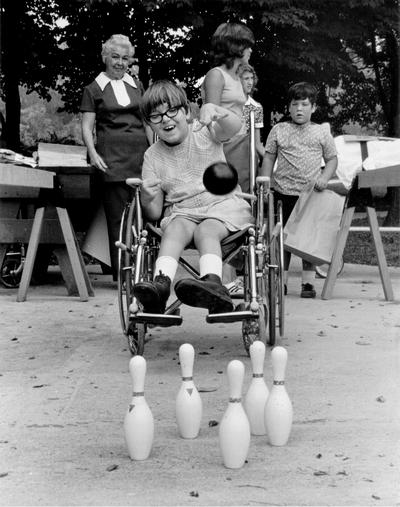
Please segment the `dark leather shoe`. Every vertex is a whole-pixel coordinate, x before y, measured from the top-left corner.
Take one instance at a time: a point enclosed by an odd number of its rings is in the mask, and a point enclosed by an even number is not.
[[[169,277],[161,273],[154,278],[153,282],[138,282],[133,288],[133,293],[139,302],[143,307],[143,313],[165,313],[166,304],[170,294],[171,281]]]
[[[313,285],[308,283],[304,283],[301,287],[301,298],[315,298],[316,296],[316,292]]]
[[[208,309],[210,314],[221,313],[225,313],[234,311],[234,306],[231,298],[228,289],[222,285],[220,277],[214,274],[207,274],[199,280],[193,279],[183,279],[177,282],[175,286],[175,291],[176,295],[181,302],[190,306],[204,308]]]

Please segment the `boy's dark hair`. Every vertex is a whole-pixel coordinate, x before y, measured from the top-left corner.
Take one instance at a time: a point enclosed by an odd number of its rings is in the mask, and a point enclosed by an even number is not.
[[[318,93],[317,88],[313,85],[307,82],[299,82],[291,86],[288,91],[288,100],[289,104],[292,100],[303,100],[308,98],[313,106],[316,102]]]
[[[184,107],[187,114],[190,110],[188,100],[185,92],[182,88],[171,81],[167,80],[158,80],[151,84],[142,97],[140,107],[140,111],[144,120],[148,123],[148,118],[159,105],[166,104],[170,107]]]
[[[214,65],[219,66],[217,65],[225,64],[229,68],[233,67],[234,59],[242,57],[245,49],[254,47],[255,42],[254,35],[250,29],[245,25],[241,23],[231,23],[227,22],[218,26],[211,39],[211,49],[210,54],[213,59]]]

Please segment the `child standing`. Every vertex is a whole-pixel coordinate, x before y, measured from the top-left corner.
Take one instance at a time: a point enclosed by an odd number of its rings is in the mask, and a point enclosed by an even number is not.
[[[238,75],[241,80],[244,92],[247,98],[246,102],[243,109],[243,115],[246,127],[246,132],[250,133],[250,112],[254,110],[255,147],[261,162],[265,152],[261,139],[261,130],[264,126],[263,119],[263,108],[261,104],[254,99],[252,95],[256,91],[256,87],[258,80],[257,74],[252,66],[248,64],[241,64],[238,69]]]
[[[301,82],[291,86],[288,92],[288,104],[291,121],[276,124],[272,129],[267,139],[265,146],[266,151],[260,173],[265,176],[272,176],[275,198],[275,203],[282,200],[283,220],[284,226],[301,192],[314,183],[314,190],[321,191],[326,189],[328,182],[335,173],[337,165],[336,149],[333,137],[327,129],[320,125],[311,122],[311,117],[316,109],[317,90],[313,85],[305,82]],[[314,275],[314,266],[303,259],[302,264],[302,274],[301,297],[306,298],[315,298],[316,292],[313,283]],[[284,255],[284,273],[285,293],[287,289],[288,271],[291,254],[285,250]],[[326,167],[321,172],[321,161],[323,157]],[[274,165],[277,159],[277,166],[273,173]]]
[[[250,206],[245,200],[233,194],[226,196],[217,196],[207,192],[203,184],[203,173],[210,164],[225,160],[222,142],[232,137],[241,127],[241,119],[231,111],[213,104],[206,104],[200,109],[200,121],[190,122],[189,106],[186,95],[182,88],[169,81],[163,80],[152,84],[144,94],[141,106],[141,111],[145,122],[149,124],[159,140],[145,152],[142,177],[143,181],[141,200],[147,219],[159,220],[165,207],[161,225],[163,232],[159,254],[155,266],[155,279],[151,282],[142,282],[135,285],[132,291],[147,313],[163,313],[170,293],[171,284],[176,274],[179,259],[185,247],[193,241],[199,252],[200,280],[182,279],[175,284],[175,292],[180,301],[191,306],[206,308],[213,314],[233,311],[233,304],[228,291],[221,283],[222,265],[221,241],[231,232],[237,231],[253,223]]]

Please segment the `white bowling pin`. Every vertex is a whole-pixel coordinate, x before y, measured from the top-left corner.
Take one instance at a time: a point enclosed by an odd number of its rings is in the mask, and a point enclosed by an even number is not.
[[[179,433],[182,438],[192,439],[198,436],[200,429],[202,414],[202,401],[199,393],[193,381],[194,348],[191,344],[187,343],[181,345],[179,349],[179,357],[181,368],[182,380],[181,385],[176,398],[176,417]]]
[[[249,350],[252,367],[252,379],[248,390],[244,399],[244,408],[248,417],[252,435],[265,435],[266,433],[264,411],[265,413],[265,406],[269,393],[268,388],[264,380],[264,362],[266,349],[265,345],[262,341],[256,340],[250,346]]]
[[[129,455],[132,460],[142,460],[147,459],[151,452],[154,436],[154,421],[152,413],[148,405],[144,395],[144,386],[146,370],[146,361],[143,356],[138,355],[131,358],[129,365],[129,369],[132,379],[133,389],[132,400],[128,408],[124,421],[124,428],[125,438],[128,449]]]
[[[229,385],[229,404],[224,414],[219,427],[219,438],[221,451],[225,467],[233,469],[241,468],[244,464],[248,454],[250,443],[250,425],[246,414],[242,405],[241,398],[245,366],[240,360],[233,360],[228,364],[227,373]]]
[[[265,422],[268,438],[271,445],[276,446],[281,446],[286,445],[291,431],[293,416],[293,409],[292,404],[285,387],[285,373],[287,361],[287,352],[285,348],[280,346],[275,346],[271,353],[271,357],[273,373],[273,386],[271,390],[265,406]]]

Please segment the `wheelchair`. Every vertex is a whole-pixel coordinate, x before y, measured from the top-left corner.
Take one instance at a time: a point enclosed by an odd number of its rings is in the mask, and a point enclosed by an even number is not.
[[[282,210],[280,201],[274,208],[274,194],[268,177],[255,177],[256,169],[255,163],[256,157],[254,136],[250,134],[250,188],[254,192],[240,195],[250,200],[255,223],[245,229],[231,234],[221,242],[223,264],[228,263],[243,272],[243,300],[238,304],[233,312],[206,315],[206,321],[211,324],[216,323],[241,322],[244,348],[248,354],[251,344],[256,340],[262,340],[266,345],[275,346],[278,333],[281,338],[284,334],[284,314],[283,245]],[[133,295],[133,286],[142,281],[152,281],[162,233],[155,223],[147,222],[144,218],[140,203],[141,180],[137,178],[129,178],[125,181],[134,189],[133,200],[126,204],[121,221],[119,240],[116,245],[119,249],[118,301],[121,327],[127,338],[129,349],[132,355],[143,355],[148,328],[156,326],[166,327],[181,325],[183,321],[180,312],[181,303],[177,298],[169,304],[163,314],[152,314],[143,312],[140,304]],[[200,279],[200,273],[185,257],[185,251],[179,260],[179,265],[196,279]],[[252,114],[249,121],[254,125],[254,118]],[[190,244],[187,249],[195,247]]]

